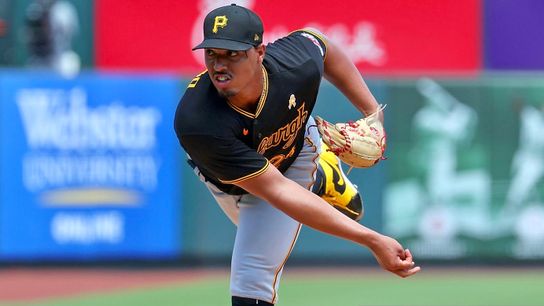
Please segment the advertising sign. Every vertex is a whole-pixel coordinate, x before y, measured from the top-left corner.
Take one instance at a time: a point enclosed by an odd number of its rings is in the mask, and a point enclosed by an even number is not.
[[[441,81],[423,78],[394,86],[389,98],[403,103],[389,103],[387,121],[395,123],[388,133],[389,153],[388,168],[389,181],[384,191],[384,230],[398,239],[418,258],[444,259],[482,258],[495,259],[504,258],[524,260],[544,258],[544,133],[544,90],[542,79],[496,79]]]
[[[71,80],[66,80],[50,74],[3,73],[0,77],[0,137],[0,183],[0,259],[40,259],[131,258],[173,256],[181,251],[179,194],[181,185],[177,174],[174,153],[177,146],[172,130],[172,117],[179,95],[177,79],[164,76],[143,76],[137,77],[87,74]]]
[[[515,1],[498,0],[494,1],[486,1],[484,14],[485,27],[485,67],[489,69],[510,70],[544,70],[544,38],[541,31],[544,27],[544,20],[542,16],[544,13],[544,2],[537,0],[521,0]]]
[[[317,28],[338,44],[364,73],[395,74],[404,74],[423,71],[439,72],[473,72],[480,69],[481,33],[480,0],[457,1],[453,0],[389,1],[371,0],[359,1],[353,0],[336,2],[328,1],[266,1],[256,0],[234,1],[168,1],[164,2],[132,1],[128,4],[124,1],[98,0],[96,6],[96,65],[104,69],[119,68],[164,69],[191,74],[201,72],[204,68],[202,51],[191,51],[202,39],[202,26],[205,15],[214,8],[234,2],[254,10],[261,16],[264,24],[264,41],[270,42],[295,30],[306,27]]]

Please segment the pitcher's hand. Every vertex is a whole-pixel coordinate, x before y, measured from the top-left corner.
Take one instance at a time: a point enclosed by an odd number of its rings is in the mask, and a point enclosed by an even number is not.
[[[379,239],[370,248],[378,262],[382,268],[404,278],[414,275],[422,269],[418,266],[415,266],[411,252],[407,249],[405,249],[394,239],[387,236],[381,235]]]

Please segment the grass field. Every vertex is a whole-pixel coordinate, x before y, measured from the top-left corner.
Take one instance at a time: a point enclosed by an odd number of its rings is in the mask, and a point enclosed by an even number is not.
[[[356,268],[352,270],[344,269],[338,270],[329,269],[316,271],[309,269],[298,269],[286,270],[280,292],[280,306],[371,306],[471,306],[475,305],[490,306],[521,306],[544,305],[544,270],[540,269],[465,269],[450,268],[446,269],[428,269],[409,279],[401,279],[382,271]],[[45,300],[29,303],[0,303],[0,305],[56,306],[139,306],[157,305],[166,306],[174,305],[189,306],[230,306],[228,290],[228,276],[222,272],[196,281],[175,283],[144,289],[132,289],[100,294],[84,295],[69,298]]]

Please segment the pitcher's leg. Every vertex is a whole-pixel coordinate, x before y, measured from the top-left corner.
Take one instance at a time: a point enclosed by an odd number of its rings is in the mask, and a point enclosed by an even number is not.
[[[283,268],[294,246],[300,230],[301,224],[266,202],[252,195],[244,195],[239,203],[239,221],[232,260],[231,275],[231,294],[235,296],[259,299],[273,304],[277,302],[279,284]],[[307,189],[311,189],[315,179],[320,141],[316,128],[307,128],[315,123],[311,117],[307,125],[305,145],[295,161],[284,174],[288,178],[296,182]]]
[[[279,282],[283,268],[295,244],[301,225],[296,221],[262,200],[250,195],[243,197],[239,205],[239,221],[232,258],[231,269],[231,278],[230,283],[232,296],[258,299],[272,304],[276,302]]]

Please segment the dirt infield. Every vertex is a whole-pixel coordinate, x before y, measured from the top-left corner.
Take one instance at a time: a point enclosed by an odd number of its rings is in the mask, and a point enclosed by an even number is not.
[[[225,271],[209,270],[129,270],[103,269],[58,269],[42,268],[38,269],[24,268],[0,270],[0,302],[30,301],[51,298],[64,297],[97,292],[108,292],[125,289],[153,287],[173,283],[193,281],[221,273],[226,273]]]

